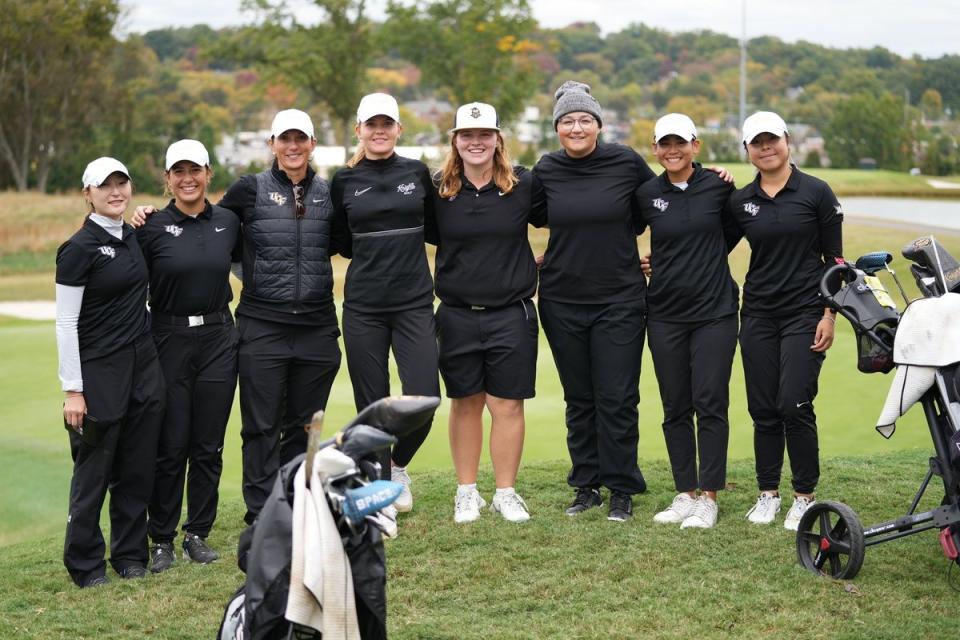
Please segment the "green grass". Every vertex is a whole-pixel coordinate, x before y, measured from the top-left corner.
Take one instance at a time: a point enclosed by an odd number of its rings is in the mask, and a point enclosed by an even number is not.
[[[661,461],[643,464],[652,490],[635,499],[635,519],[622,525],[607,522],[602,508],[572,519],[561,514],[571,492],[564,486],[565,465],[558,462],[526,463],[517,486],[527,497],[533,518],[523,525],[508,524],[486,510],[477,523],[460,526],[452,524],[453,478],[445,471],[414,472],[415,510],[402,516],[400,538],[387,542],[390,637],[394,639],[716,637],[880,638],[949,637],[956,622],[957,593],[948,587],[946,562],[931,532],[868,549],[863,570],[853,581],[839,582],[814,576],[796,564],[794,536],[779,526],[757,527],[741,517],[753,501],[752,464],[740,460],[729,467],[730,489],[722,494],[720,523],[712,532],[653,525],[651,516],[671,500],[668,465]],[[85,592],[72,587],[60,563],[60,536],[33,539],[0,549],[0,637],[45,639],[210,638],[217,627],[224,603],[243,579],[234,562],[241,513],[238,501],[228,501],[210,541],[225,556],[212,566],[192,566],[181,560],[165,574],[126,584],[112,575],[110,586]],[[907,450],[887,455],[825,458],[820,495],[849,502],[869,524],[901,514],[925,470],[927,450]],[[938,494],[933,491],[920,508],[932,507]],[[492,490],[488,480],[480,485],[486,495]],[[960,567],[953,567],[953,581],[960,579]]]

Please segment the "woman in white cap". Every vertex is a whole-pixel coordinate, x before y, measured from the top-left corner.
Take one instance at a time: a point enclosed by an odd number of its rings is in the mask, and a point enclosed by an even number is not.
[[[729,381],[737,338],[738,288],[730,273],[726,255],[741,237],[726,204],[734,187],[695,161],[701,145],[694,122],[686,115],[671,112],[655,122],[653,153],[665,172],[643,184],[636,192],[642,224],[651,229],[652,273],[647,292],[647,333],[663,406],[663,429],[677,494],[669,506],[655,515],[654,522],[680,524],[681,528],[712,528],[718,517],[717,492],[724,488],[729,430],[728,415]]]
[[[601,106],[590,93],[590,86],[569,80],[557,90],[553,121],[562,149],[542,157],[532,171],[545,187],[550,235],[540,274],[539,298],[540,318],[558,370],[566,402],[567,443],[572,463],[567,482],[577,493],[565,513],[574,516],[604,503],[599,489],[605,485],[611,492],[608,520],[620,522],[632,517],[632,495],[646,490],[646,483],[637,463],[639,382],[646,313],[646,287],[636,243],[634,193],[639,185],[655,176],[641,156],[625,145],[598,143],[603,117]]]
[[[166,207],[153,215],[136,231],[150,274],[149,294],[153,333],[167,387],[166,410],[158,448],[154,489],[148,512],[148,532],[154,544],[151,550],[151,571],[159,573],[169,568],[175,560],[174,544],[183,504],[185,474],[187,486],[187,518],[183,526],[183,549],[187,558],[205,565],[219,557],[205,542],[216,518],[224,436],[237,385],[237,348],[239,338],[228,305],[233,296],[229,281],[231,263],[239,261],[240,225],[235,213],[207,202],[206,193],[212,174],[209,156],[202,142],[185,138],[170,145],[166,153],[165,187],[172,198]]]
[[[759,498],[746,517],[759,525],[772,523],[781,507],[779,487],[785,445],[790,458],[794,499],[783,526],[796,530],[800,519],[813,500],[819,477],[819,457],[816,419],[813,406],[822,362],[834,339],[834,313],[820,300],[819,285],[824,269],[842,256],[842,209],[828,184],[799,170],[790,160],[789,133],[783,119],[773,112],[757,112],[744,121],[742,140],[751,162],[759,172],[753,182],[732,194],[729,207],[751,247],[751,257],[743,289],[740,341],[749,411],[754,423],[754,444]]]
[[[438,178],[438,195],[435,220],[428,221],[428,240],[437,243],[436,286],[441,303],[436,313],[440,354],[440,369],[451,404],[449,423],[450,445],[458,483],[454,514],[455,523],[475,521],[486,504],[476,486],[483,441],[483,408],[491,415],[490,448],[496,489],[490,507],[511,523],[529,520],[527,505],[514,489],[524,442],[524,400],[535,395],[538,324],[532,297],[537,289],[537,269],[526,231],[530,221],[542,222],[542,206],[536,206],[533,174],[512,165],[502,138],[495,108],[485,103],[470,103],[458,108],[450,148]]]
[[[107,584],[104,556],[105,543],[99,524],[105,495],[110,489],[110,564],[125,579],[145,577],[148,558],[146,512],[153,485],[157,441],[163,416],[164,385],[146,306],[148,279],[147,266],[133,230],[122,218],[132,196],[131,178],[125,166],[114,158],[102,157],[90,163],[83,174],[83,195],[90,209],[81,229],[59,248],[56,260],[56,325],[60,379],[65,395],[63,415],[69,434],[73,466],[63,559],[72,580],[81,588]]]
[[[315,172],[309,161],[317,143],[309,114],[292,108],[275,114],[268,143],[274,158],[271,168],[258,174],[244,175],[228,189],[218,205],[232,211],[240,221],[243,241],[242,262],[235,271],[244,282],[236,312],[240,339],[238,359],[243,465],[243,494],[246,505],[245,521],[252,524],[268,496],[279,466],[307,450],[305,428],[315,411],[324,409],[342,358],[337,340],[340,335],[333,296],[333,275],[329,256],[338,249],[331,245],[332,208],[328,183]],[[150,215],[152,207],[138,207],[133,224],[142,223],[142,215]]]
[[[364,96],[358,106],[355,130],[359,142],[355,154],[333,178],[330,189],[334,210],[334,234],[339,238],[343,255],[351,258],[344,285],[343,334],[349,372],[357,411],[390,394],[389,351],[393,351],[404,394],[438,396],[437,350],[433,312],[433,286],[424,246],[424,217],[433,205],[433,190],[428,169],[421,161],[400,156],[394,151],[402,129],[397,101],[387,94],[375,93]],[[432,419],[405,436],[381,460],[384,476],[404,484],[404,490],[393,506],[400,511],[410,511],[413,502],[407,466],[428,435]]]

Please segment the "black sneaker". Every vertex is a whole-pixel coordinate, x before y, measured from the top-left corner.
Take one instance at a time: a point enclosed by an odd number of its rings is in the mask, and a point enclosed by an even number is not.
[[[146,577],[147,573],[146,569],[141,564],[133,564],[123,568],[118,572],[121,578],[126,580],[133,579],[140,579]]]
[[[105,575],[99,575],[88,579],[80,588],[93,588],[108,585],[109,581]]]
[[[610,521],[623,522],[631,518],[633,514],[632,499],[630,495],[612,491],[610,499],[610,505],[607,519]]]
[[[206,544],[205,539],[193,534],[185,533],[182,545],[185,553],[185,557],[195,562],[202,564],[208,564],[218,559],[219,555]]]
[[[156,573],[160,573],[169,569],[175,561],[175,554],[172,542],[162,542],[154,545],[151,549],[151,572]]]
[[[586,487],[581,487],[576,490],[576,495],[570,506],[566,509],[565,513],[570,516],[574,516],[594,507],[602,506],[603,500],[601,495],[598,489]]]

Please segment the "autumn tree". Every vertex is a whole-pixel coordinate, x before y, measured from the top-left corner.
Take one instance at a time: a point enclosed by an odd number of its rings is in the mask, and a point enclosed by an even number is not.
[[[541,48],[530,37],[536,26],[527,0],[443,0],[432,2],[421,0],[411,4],[390,0],[387,10],[389,18],[384,27],[384,41],[420,68],[425,81],[433,84],[457,104],[478,101],[494,104],[502,121],[509,122],[518,115],[536,88],[539,79],[533,55]]]
[[[17,189],[21,192],[33,187],[41,191],[46,190],[51,169],[58,159],[69,153],[75,141],[82,140],[102,98],[102,88],[107,79],[103,71],[110,52],[117,44],[111,33],[121,9],[117,0],[0,0],[0,107],[0,158]]]

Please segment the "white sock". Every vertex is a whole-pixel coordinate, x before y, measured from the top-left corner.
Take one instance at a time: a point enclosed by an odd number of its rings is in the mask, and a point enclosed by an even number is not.
[[[394,463],[392,463],[391,468],[397,470],[401,472],[404,472],[406,468],[405,466],[401,466],[397,465]]]
[[[511,486],[512,487],[501,488],[497,488],[495,494],[497,496],[502,496],[506,495],[515,494],[515,489]]]
[[[471,493],[477,490],[476,483],[470,484],[458,484],[457,494],[466,494]]]

